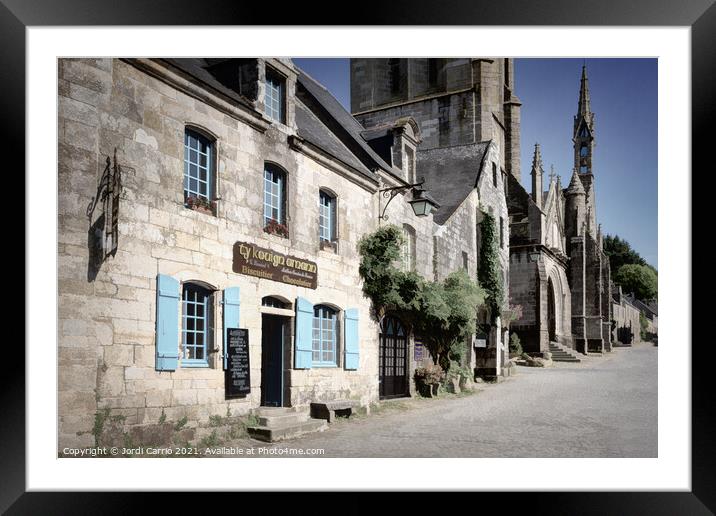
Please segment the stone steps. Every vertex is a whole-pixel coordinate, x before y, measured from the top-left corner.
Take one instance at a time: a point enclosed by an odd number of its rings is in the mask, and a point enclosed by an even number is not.
[[[556,362],[564,362],[577,363],[581,362],[581,360],[567,351],[557,345],[557,344],[550,342],[549,346],[549,350],[552,356],[552,360]]]
[[[294,407],[262,407],[257,410],[258,425],[246,428],[250,437],[267,442],[273,442],[296,437],[309,433],[325,430],[328,426],[324,420],[310,418],[307,407],[300,408]]]

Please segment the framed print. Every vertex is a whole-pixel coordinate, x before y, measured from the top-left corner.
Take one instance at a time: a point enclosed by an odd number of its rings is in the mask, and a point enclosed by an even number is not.
[[[1,0],[6,139],[20,169],[26,170],[27,235],[25,368],[14,367],[6,374],[2,508],[10,513],[126,511],[145,502],[127,493],[91,494],[74,491],[254,491],[475,491],[528,508],[538,502],[560,512],[709,513],[714,510],[711,395],[705,384],[708,364],[692,345],[691,168],[707,153],[714,70],[716,9],[709,0],[673,6],[660,2],[548,4],[537,9],[529,2],[456,4],[448,10],[426,2],[389,4],[372,18],[366,5],[350,19],[314,21],[303,5],[277,9],[268,22],[264,10],[211,1],[197,14],[188,2],[148,5]]]

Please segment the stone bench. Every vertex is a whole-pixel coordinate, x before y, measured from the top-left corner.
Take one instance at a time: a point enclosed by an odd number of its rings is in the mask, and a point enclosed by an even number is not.
[[[318,419],[326,419],[328,423],[332,423],[337,415],[349,417],[352,413],[352,409],[358,405],[358,401],[348,400],[332,400],[334,401],[320,402],[312,402],[310,406],[311,408],[311,417]]]

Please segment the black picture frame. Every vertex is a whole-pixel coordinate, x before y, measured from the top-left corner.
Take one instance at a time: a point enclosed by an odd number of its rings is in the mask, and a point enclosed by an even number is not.
[[[364,25],[430,25],[685,26],[691,28],[692,112],[692,168],[708,174],[714,167],[708,160],[715,104],[713,90],[716,79],[716,7],[713,0],[639,0],[570,1],[496,0],[477,2],[432,2],[425,0],[400,0],[391,2],[362,2],[352,17],[318,20],[315,13],[336,12],[335,3],[311,2],[310,10],[302,3],[287,3],[272,13],[271,25],[297,24]],[[185,0],[126,0],[119,2],[92,0],[0,0],[0,72],[3,78],[0,99],[0,113],[6,145],[23,149],[25,141],[25,31],[28,26],[99,25],[237,25],[266,24],[265,7],[262,3],[204,0],[200,11],[189,8],[196,3]],[[488,493],[474,494],[475,506],[487,508],[495,502],[506,509],[555,514],[713,514],[716,509],[716,477],[714,395],[709,383],[712,365],[708,359],[692,360],[692,488],[690,492]],[[109,493],[25,492],[25,358],[18,355],[14,367],[3,370],[3,387],[0,391],[1,422],[0,427],[0,462],[2,469],[0,484],[0,509],[10,514],[124,514],[148,509],[147,494]],[[201,503],[206,510],[206,498],[173,493],[162,501],[162,511],[189,510],[192,503]],[[299,510],[317,505],[304,495],[293,493],[293,502]],[[351,501],[352,509],[363,512],[373,510],[368,501],[354,496]],[[24,153],[15,153],[16,169],[25,170]],[[692,330],[684,327],[684,351],[691,345]],[[699,266],[701,258],[693,255],[692,270],[708,270]],[[410,500],[421,505],[425,497],[413,495]],[[684,299],[696,309],[700,309],[695,300]],[[211,504],[219,502],[213,492]]]

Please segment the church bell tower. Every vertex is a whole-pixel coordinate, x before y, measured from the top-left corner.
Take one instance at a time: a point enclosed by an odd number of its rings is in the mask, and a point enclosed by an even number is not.
[[[594,187],[593,162],[593,155],[595,144],[595,117],[591,110],[589,89],[586,66],[583,65],[582,70],[577,114],[574,118],[573,142],[574,146],[574,168],[584,187],[586,197],[585,204],[586,232],[596,239],[596,207]]]

